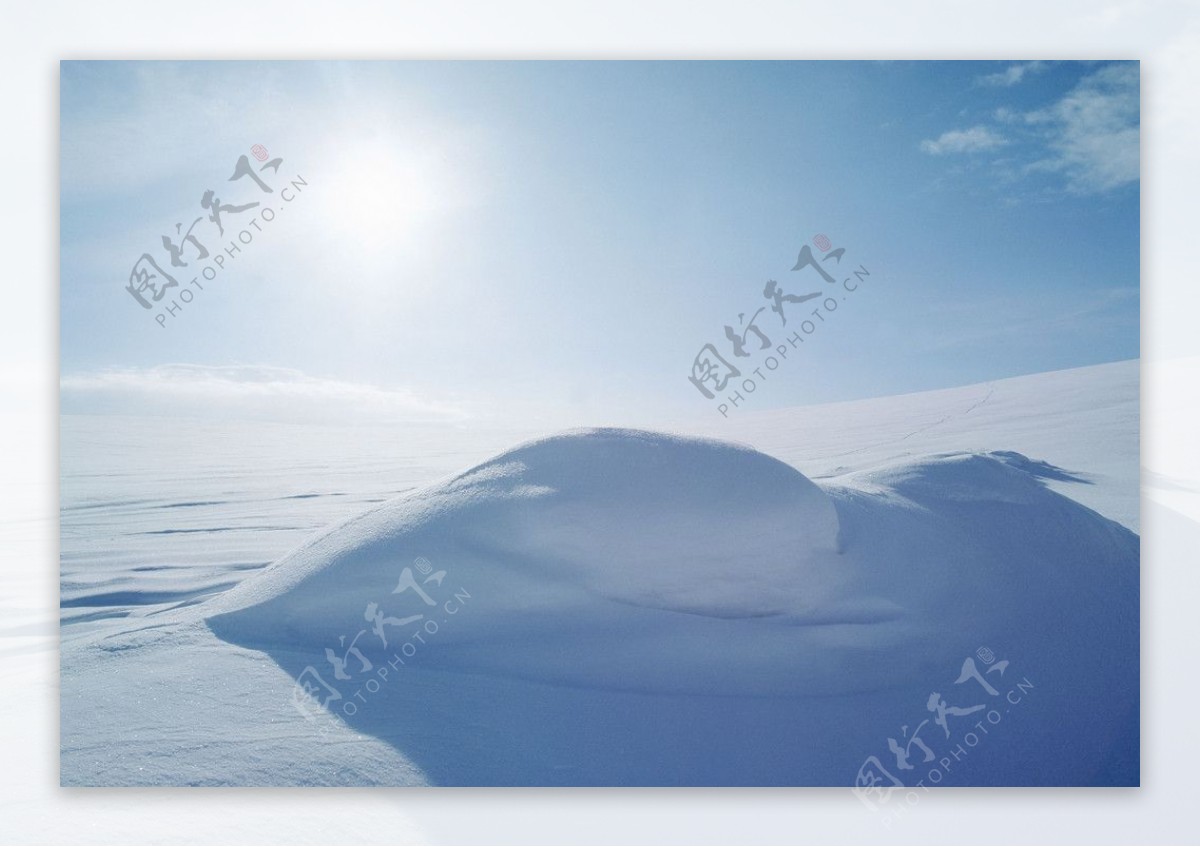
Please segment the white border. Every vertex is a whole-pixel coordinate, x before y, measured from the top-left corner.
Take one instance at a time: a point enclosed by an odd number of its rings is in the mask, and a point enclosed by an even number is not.
[[[1200,746],[1192,705],[1198,704],[1195,660],[1196,534],[1157,534],[1156,505],[1145,499],[1143,574],[1143,788],[1131,790],[943,790],[888,831],[846,790],[63,790],[57,786],[57,238],[58,60],[66,58],[1128,58],[1143,60],[1143,314],[1146,463],[1200,485],[1195,437],[1200,344],[1188,325],[1200,302],[1189,261],[1197,184],[1196,56],[1200,56],[1200,7],[1184,3],[962,2],[661,2],[654,0],[561,3],[208,1],[194,4],[151,2],[6,4],[1,28],[4,200],[0,205],[4,296],[0,310],[0,421],[4,447],[0,461],[0,612],[0,680],[0,839],[8,843],[680,843],[1159,843],[1196,837],[1191,798]]]

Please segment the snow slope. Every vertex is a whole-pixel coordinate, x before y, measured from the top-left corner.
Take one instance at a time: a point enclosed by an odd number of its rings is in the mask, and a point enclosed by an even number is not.
[[[1126,527],[1057,491],[1082,492],[1116,516],[1130,516],[1124,457],[1136,454],[1136,369],[1123,364],[941,392],[853,404],[778,412],[740,423],[757,441],[793,444],[770,455],[724,441],[618,429],[583,430],[540,439],[371,507],[219,594],[179,602],[114,605],[79,593],[71,605],[106,617],[77,621],[63,648],[63,781],[72,784],[303,784],[850,785],[868,755],[898,767],[887,746],[916,726],[936,757],[901,775],[910,785],[985,715],[998,715],[986,742],[952,761],[950,784],[1135,784],[1138,779],[1138,537]],[[927,704],[950,707],[944,731]],[[962,679],[970,656],[982,681]],[[1103,438],[1070,437],[1085,425]],[[816,467],[817,484],[795,467]],[[1078,462],[1052,464],[1073,449]]]
[[[1139,468],[1140,361],[1134,360],[997,380],[980,384],[904,395],[770,411],[738,411],[725,420],[714,413],[704,425],[684,427],[690,432],[743,442],[788,463],[815,480],[833,478],[891,460],[953,450],[972,452],[1012,450],[1070,471],[1066,478],[1044,477],[1045,485],[1139,532]]]

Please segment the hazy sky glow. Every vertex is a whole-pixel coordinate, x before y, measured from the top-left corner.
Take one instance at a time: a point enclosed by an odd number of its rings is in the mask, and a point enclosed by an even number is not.
[[[1137,63],[1050,62],[576,63],[159,63],[69,62],[62,64],[61,331],[64,412],[257,412],[269,407],[302,420],[333,410],[391,420],[615,423],[716,414],[687,378],[694,356],[709,341],[730,357],[723,327],[764,306],[767,279],[797,291],[796,253],[818,233],[846,249],[845,264],[870,268],[871,278],[756,393],[746,408],[761,409],[905,392],[1139,356],[1139,88]],[[124,290],[134,263],[146,251],[183,282],[206,264],[187,246],[188,267],[172,270],[160,238],[204,215],[200,197],[211,188],[225,205],[262,201],[279,212],[163,327]],[[261,177],[276,189],[268,199],[249,179],[228,181],[236,162],[257,143],[284,161]],[[212,255],[229,245],[257,211],[225,215],[225,236],[205,218],[192,230]],[[777,344],[787,334],[768,307],[757,322]],[[307,184],[287,204],[278,190],[299,175]]]

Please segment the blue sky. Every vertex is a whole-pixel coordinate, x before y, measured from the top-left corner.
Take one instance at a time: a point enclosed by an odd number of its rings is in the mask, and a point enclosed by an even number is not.
[[[708,342],[746,372],[760,360],[733,357],[722,327],[767,306],[756,322],[776,346],[803,320],[799,305],[786,330],[762,293],[767,279],[799,294],[815,287],[791,270],[801,248],[820,233],[845,251],[835,275],[866,265],[871,277],[853,295],[817,280],[846,298],[742,407],[764,409],[907,392],[1139,356],[1139,87],[1137,63],[1069,62],[248,63],[68,62],[62,64],[61,357],[64,411],[338,417],[457,422],[635,423],[717,414],[688,379],[696,353]],[[277,212],[221,270],[160,326],[155,317],[266,205]],[[182,283],[146,310],[125,290],[133,264],[145,252]],[[257,143],[283,162],[261,174],[271,195],[229,175]],[[208,261],[188,246],[173,270],[160,239],[196,220]],[[263,204],[225,217],[220,237],[200,199],[211,188],[224,204]],[[303,181],[285,204],[280,191],[298,177]]]

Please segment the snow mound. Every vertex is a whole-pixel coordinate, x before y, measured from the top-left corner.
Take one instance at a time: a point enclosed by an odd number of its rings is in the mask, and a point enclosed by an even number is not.
[[[556,684],[643,692],[771,696],[851,695],[917,684],[984,644],[1015,649],[1031,666],[1056,674],[1083,640],[1103,658],[1089,670],[1115,713],[1127,712],[1130,700],[1110,693],[1131,681],[1136,709],[1137,537],[1115,523],[1046,488],[1042,480],[1066,472],[1013,453],[958,453],[904,460],[817,485],[789,466],[744,446],[637,431],[603,429],[573,432],[518,447],[451,479],[384,504],[316,539],[217,599],[207,623],[224,640],[265,651],[298,678],[307,664],[330,671],[356,645],[376,667],[416,633],[421,637],[404,666],[507,676]]]
[[[826,608],[841,560],[837,553],[838,520],[834,504],[822,490],[794,469],[753,449],[721,442],[628,430],[600,429],[573,432],[520,446],[458,476],[390,502],[318,538],[221,597],[209,625],[226,640],[256,646],[337,646],[369,622],[368,607],[396,620],[429,610],[396,595],[398,576],[420,558],[447,572],[436,585],[445,595],[460,587],[471,595],[471,607],[437,638],[437,651],[475,654],[470,663],[497,664],[521,675],[561,677],[573,682],[654,687],[659,670],[653,654],[670,661],[670,642],[686,637],[695,624],[801,615],[871,619],[880,612],[868,607]],[[688,655],[682,666],[684,676],[703,671],[704,657]],[[601,655],[594,645],[611,641],[622,626],[630,638]],[[514,640],[526,642],[506,654]]]
[[[601,597],[641,606],[727,618],[761,616],[777,604],[780,590],[811,591],[811,573],[829,562],[836,546],[838,523],[833,503],[819,488],[790,466],[750,449],[726,443],[627,430],[602,429],[567,434],[520,447],[455,478],[433,496],[469,510],[475,534],[505,559],[571,582]]]
[[[813,570],[829,566],[837,544],[838,522],[835,507],[822,490],[793,468],[749,448],[716,441],[618,429],[596,429],[568,433],[520,446],[453,478],[392,501],[313,542],[227,595],[226,603],[249,605],[288,596],[288,606],[304,614],[284,616],[301,624],[291,634],[302,639],[324,618],[338,615],[340,603],[378,597],[379,588],[393,584],[398,569],[450,541],[513,573],[569,585],[603,598],[634,605],[723,617],[761,616],[783,589],[811,591]]]

